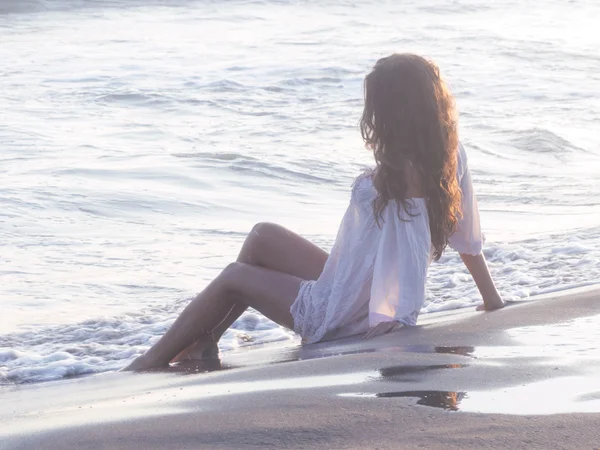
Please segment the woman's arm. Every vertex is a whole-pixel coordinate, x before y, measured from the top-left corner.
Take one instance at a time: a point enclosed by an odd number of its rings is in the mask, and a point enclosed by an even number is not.
[[[477,255],[473,255],[461,253],[460,256],[465,265],[471,274],[481,294],[484,303],[483,308],[478,308],[478,310],[484,309],[488,311],[502,308],[505,304],[497,290],[489,270],[483,253]]]

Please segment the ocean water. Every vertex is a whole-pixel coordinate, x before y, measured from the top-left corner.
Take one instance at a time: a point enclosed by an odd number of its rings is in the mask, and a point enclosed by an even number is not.
[[[0,384],[31,382],[118,369],[157,340],[188,301],[235,256],[247,232],[256,222],[273,220],[329,249],[348,200],[351,181],[372,159],[360,141],[357,125],[362,106],[362,78],[378,58],[398,50],[415,52],[435,58],[454,91],[461,116],[461,138],[468,152],[487,240],[485,252],[503,297],[511,300],[600,281],[600,57],[597,50],[600,4],[592,0],[542,0],[534,5],[510,0],[351,1],[127,0],[5,0],[0,3],[0,307]],[[431,270],[424,312],[475,306],[480,301],[475,286],[456,254],[450,251]],[[247,312],[223,338],[221,349],[296,338],[256,313]]]

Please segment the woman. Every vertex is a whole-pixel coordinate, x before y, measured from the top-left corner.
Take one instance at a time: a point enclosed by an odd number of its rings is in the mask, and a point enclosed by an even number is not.
[[[367,147],[373,151],[376,165],[374,169],[358,177],[353,186],[351,200],[330,255],[303,238],[279,226],[265,223],[257,225],[248,236],[235,263],[231,264],[189,304],[162,338],[144,354],[132,362],[126,369],[137,370],[155,367],[212,349],[226,330],[248,307],[252,307],[270,319],[299,333],[306,344],[361,333],[370,338],[402,326],[414,326],[425,297],[426,274],[431,261],[439,259],[447,245],[458,251],[477,284],[487,310],[501,308],[504,304],[495,287],[482,253],[483,236],[480,229],[478,208],[463,147],[459,144],[454,100],[434,63],[413,54],[395,54],[379,60],[365,80],[365,105],[360,123],[361,133]]]

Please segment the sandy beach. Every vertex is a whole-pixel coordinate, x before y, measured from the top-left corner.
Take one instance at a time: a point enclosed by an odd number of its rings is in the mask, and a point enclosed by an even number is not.
[[[566,448],[591,449],[600,447],[600,360],[599,340],[600,287],[589,287],[513,304],[492,314],[464,310],[423,316],[420,326],[369,340],[353,339],[302,347],[298,344],[275,344],[224,353],[219,361],[194,362],[157,373],[113,373],[43,384],[6,387],[0,391],[0,449],[133,448],[137,449],[166,448]]]

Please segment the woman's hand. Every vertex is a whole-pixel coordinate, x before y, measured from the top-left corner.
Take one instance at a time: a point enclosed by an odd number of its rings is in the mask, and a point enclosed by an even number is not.
[[[403,326],[403,324],[397,321],[391,321],[389,322],[382,322],[375,326],[370,328],[370,329],[364,336],[365,339],[373,337],[384,334],[399,328]]]
[[[482,296],[484,304],[477,307],[477,311],[490,311],[502,308],[505,304],[496,288],[485,259],[483,253],[478,255],[460,254],[461,258],[472,276]]]

